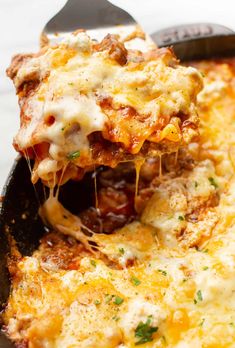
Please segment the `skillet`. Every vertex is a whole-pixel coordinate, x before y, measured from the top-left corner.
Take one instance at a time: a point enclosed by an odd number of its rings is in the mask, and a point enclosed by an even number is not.
[[[2,200],[0,204],[0,310],[3,309],[9,295],[10,289],[10,280],[7,268],[7,257],[10,253],[9,235],[13,237],[20,252],[24,255],[31,255],[38,246],[40,238],[42,237],[46,230],[38,214],[38,208],[44,197],[44,189],[39,181],[34,188],[30,179],[30,173],[28,165],[26,161],[23,157],[18,156],[15,161],[10,172],[2,193]],[[220,57],[235,56],[235,34],[229,29],[220,25],[210,24],[193,24],[191,25],[174,27],[157,32],[152,35],[153,40],[157,43],[159,47],[169,46],[173,46],[176,55],[181,61],[185,61]],[[88,207],[91,203],[89,199],[94,191],[94,184],[91,175],[89,174],[80,182],[67,182],[60,190],[59,199],[69,210],[75,213]],[[4,334],[0,332],[0,348],[13,348],[14,344],[9,341]],[[77,206],[79,210],[74,211],[74,206]]]

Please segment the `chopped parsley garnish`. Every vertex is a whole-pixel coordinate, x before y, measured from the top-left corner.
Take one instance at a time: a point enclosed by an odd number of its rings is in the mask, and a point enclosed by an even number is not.
[[[194,183],[195,188],[197,188],[199,184],[198,183],[196,180]]]
[[[116,296],[114,300],[114,304],[118,305],[122,304],[124,300],[122,298],[118,296]]]
[[[218,188],[218,185],[213,177],[209,177],[208,179],[211,185],[215,187],[213,188]]]
[[[201,290],[198,290],[197,293],[197,300],[199,301],[203,301],[202,293]]]
[[[108,303],[112,300],[112,299],[114,296],[115,295],[105,294],[105,299],[106,297],[105,302]]]
[[[102,302],[99,300],[95,300],[94,303],[96,305],[98,305]]]
[[[158,272],[165,276],[167,276],[167,272],[164,270],[158,269]]]
[[[124,248],[119,248],[119,253],[123,255],[124,255],[125,251]]]
[[[202,327],[205,321],[205,318],[203,318],[199,325],[200,326]]]
[[[159,327],[152,327],[151,324],[151,316],[150,316],[145,323],[141,321],[135,330],[135,337],[139,339],[138,340],[135,344],[135,345],[139,345],[143,344],[147,342],[151,342],[153,339],[152,334],[153,336],[153,333],[157,332],[158,328]]]
[[[112,317],[113,320],[117,321],[121,318],[119,317],[115,315],[115,316]]]
[[[230,326],[234,326],[234,323],[232,322],[229,323]]]
[[[204,266],[203,269],[204,271],[209,269],[209,267],[208,266]]]
[[[133,285],[137,286],[141,284],[141,281],[137,278],[134,276],[132,278],[131,276],[131,281]]]
[[[179,217],[178,215],[178,219],[181,221],[184,221],[185,220],[184,216],[180,215]]]
[[[125,300],[121,298],[121,297],[109,294],[105,294],[105,303],[107,303],[107,304],[111,302],[111,299],[112,301],[113,299],[112,303],[116,304],[117,305],[121,305],[124,301]]]
[[[67,155],[67,159],[69,160],[73,160],[79,157],[80,157],[80,151],[78,150],[79,151],[75,151]]]
[[[95,267],[96,267],[96,261],[94,260],[90,260],[90,264]]]

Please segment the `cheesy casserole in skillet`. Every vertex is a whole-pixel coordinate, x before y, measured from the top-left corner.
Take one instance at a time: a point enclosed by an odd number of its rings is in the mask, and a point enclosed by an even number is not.
[[[214,348],[235,347],[235,180],[234,176],[235,162],[235,66],[234,59],[192,63],[204,76],[204,87],[198,96],[198,109],[200,121],[200,137],[189,143],[180,141],[181,146],[176,152],[162,151],[160,156],[148,157],[142,162],[138,180],[136,180],[136,168],[132,161],[120,163],[113,168],[102,167],[97,170],[97,194],[94,198],[94,204],[75,216],[61,206],[52,196],[41,210],[42,217],[54,228],[43,237],[39,249],[29,257],[22,257],[16,253],[9,266],[12,277],[12,291],[3,317],[6,332],[18,347],[43,348],[132,348],[136,346],[147,348],[165,347],[172,348]],[[191,88],[192,74],[197,81],[193,96],[199,89],[199,74],[190,68],[175,68],[181,70],[185,80],[177,81],[178,96],[182,102],[189,101],[183,115],[195,118],[194,107],[184,92],[186,79],[187,94]],[[183,135],[182,125],[185,121],[180,109],[176,101],[169,114],[168,123],[175,126],[180,139]],[[16,146],[22,153],[32,140],[23,109],[23,128],[16,137]],[[116,94],[114,102],[141,108],[147,107],[146,100],[139,106],[140,94],[134,102],[129,90],[133,87],[126,85],[131,101],[127,101],[127,95]],[[129,149],[130,153],[141,152],[143,138],[134,147],[123,139],[121,149]],[[39,170],[40,162],[36,159],[35,175],[44,179]],[[115,129],[123,126],[118,115],[114,117]],[[144,122],[141,128],[149,142],[155,142],[150,135],[146,135],[144,127],[148,128]],[[102,156],[103,151],[96,164],[108,164]],[[74,205],[79,204],[83,197],[74,197]],[[156,61],[164,64],[162,52]],[[54,137],[47,152],[52,157],[51,148],[54,143]],[[61,82],[68,79],[67,73],[63,72]],[[109,113],[102,109],[108,120],[112,119]],[[109,138],[110,142],[119,142],[118,138]],[[99,101],[93,106],[93,111],[100,106]],[[172,117],[182,119],[174,123]],[[75,167],[79,167],[82,163],[77,161]],[[17,85],[20,76],[14,78]],[[106,137],[103,126],[101,132]],[[65,148],[64,157],[69,149]],[[128,84],[132,81],[128,76]],[[118,137],[122,133],[114,133]],[[149,63],[142,63],[147,67]]]

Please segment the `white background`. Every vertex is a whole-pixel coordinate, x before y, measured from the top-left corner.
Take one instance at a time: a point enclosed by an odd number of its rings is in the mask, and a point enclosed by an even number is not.
[[[13,136],[16,132],[19,125],[19,113],[17,101],[12,83],[5,77],[5,69],[9,65],[11,56],[15,53],[22,52],[28,52],[37,50],[39,36],[41,31],[46,23],[64,4],[67,0],[0,0],[0,191],[5,180],[16,154],[11,144]],[[113,0],[114,3],[128,10],[139,22],[146,31],[151,32],[178,24],[182,24],[200,22],[212,22],[224,25],[235,30],[235,0]]]

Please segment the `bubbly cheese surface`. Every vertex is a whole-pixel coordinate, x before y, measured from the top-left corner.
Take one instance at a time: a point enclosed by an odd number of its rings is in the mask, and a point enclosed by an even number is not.
[[[125,44],[113,36],[108,36],[100,43],[96,43],[84,32],[73,33],[58,46],[44,48],[39,54],[15,59],[7,72],[13,80],[18,93],[21,110],[21,127],[14,141],[16,149],[27,156],[29,152],[35,157],[36,161],[33,182],[39,177],[46,182],[62,169],[74,166],[85,168],[99,164],[113,165],[121,159],[114,161],[113,154],[107,158],[99,151],[97,155],[92,145],[94,136],[98,131],[109,144],[102,145],[107,151],[113,142],[117,147],[116,152],[126,153],[133,156],[139,153],[146,141],[155,143],[168,142],[168,151],[172,151],[171,146],[175,149],[181,144],[188,141],[197,134],[198,119],[195,107],[196,97],[202,86],[201,74],[194,68],[180,66],[170,49],[156,49],[144,53],[135,49],[126,49]]]
[[[95,234],[95,240],[99,247],[100,254],[92,255],[70,240],[57,243],[54,239],[43,242],[39,249],[30,257],[23,257],[17,264],[17,270],[14,274],[12,292],[4,316],[4,320],[9,336],[17,342],[33,348],[86,348],[131,348],[139,345],[148,348],[164,347],[173,348],[235,348],[235,180],[234,176],[235,162],[235,108],[234,59],[215,62],[200,62],[195,65],[205,73],[205,88],[199,96],[199,112],[201,120],[201,140],[197,143],[191,143],[185,154],[179,171],[173,176],[171,172],[165,175],[153,185],[151,198],[145,200],[139,221],[133,221],[111,234]],[[194,165],[187,159],[190,154],[194,160]],[[61,225],[67,226],[67,222],[61,221]],[[77,221],[71,220],[75,227]],[[75,255],[71,262],[71,254]]]

